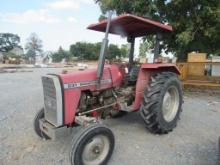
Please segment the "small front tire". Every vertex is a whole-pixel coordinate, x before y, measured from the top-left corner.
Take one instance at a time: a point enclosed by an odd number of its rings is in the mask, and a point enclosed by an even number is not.
[[[111,130],[105,126],[100,124],[91,124],[91,125],[84,127],[77,133],[73,139],[70,154],[70,159],[71,165],[106,165],[109,160],[110,159],[114,149],[115,141],[114,136]]]
[[[35,133],[41,138],[44,139],[48,140],[46,139],[50,139],[46,134],[41,131],[40,126],[40,119],[43,119],[44,117],[44,108],[43,108],[39,110],[34,119],[33,125]]]

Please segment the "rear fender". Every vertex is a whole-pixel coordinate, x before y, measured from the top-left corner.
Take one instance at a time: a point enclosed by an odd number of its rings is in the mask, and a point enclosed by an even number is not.
[[[175,64],[142,64],[141,69],[146,69],[150,71],[165,72],[163,71],[169,72],[173,72],[179,75],[180,75],[180,71],[179,70]]]
[[[143,99],[144,90],[147,88],[151,77],[157,74],[158,73],[166,71],[167,72],[173,72],[179,75],[180,75],[180,72],[177,67],[173,64],[143,64],[139,72],[137,81],[136,86],[135,100],[133,104],[132,105],[132,109],[134,110],[138,110],[140,108],[142,99]]]

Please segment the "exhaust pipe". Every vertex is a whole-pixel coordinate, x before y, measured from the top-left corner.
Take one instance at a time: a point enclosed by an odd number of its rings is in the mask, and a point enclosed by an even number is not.
[[[105,58],[108,46],[108,41],[109,43],[108,36],[110,27],[112,15],[113,13],[113,11],[109,11],[108,16],[107,25],[105,34],[105,38],[103,39],[100,53],[98,65],[97,74],[98,84],[100,84],[102,78],[105,61]]]

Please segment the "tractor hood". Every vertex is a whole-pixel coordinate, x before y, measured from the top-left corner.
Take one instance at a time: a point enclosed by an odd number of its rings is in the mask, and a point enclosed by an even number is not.
[[[62,81],[63,87],[65,90],[68,89],[77,89],[77,88],[81,90],[96,90],[98,84],[97,77],[97,69],[86,69],[88,70],[80,71],[76,71],[65,74],[60,74],[58,75]],[[101,82],[101,86],[99,87],[103,88],[115,86],[121,83],[123,76],[118,66],[116,65],[105,65]]]
[[[117,65],[105,65],[102,78],[99,85],[97,78],[97,69],[88,69],[84,71],[76,71],[65,74],[51,74],[53,78],[54,77],[59,77],[60,84],[62,93],[62,98],[64,113],[63,115],[65,124],[70,124],[73,122],[75,114],[74,110],[76,110],[81,96],[81,92],[84,91],[97,91],[105,89],[109,89],[120,85],[123,79],[123,74],[120,69],[121,68]],[[57,94],[59,93],[58,91]]]

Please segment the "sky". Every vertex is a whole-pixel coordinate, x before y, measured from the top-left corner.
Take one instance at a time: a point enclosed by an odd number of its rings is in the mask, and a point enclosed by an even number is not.
[[[24,46],[28,38],[31,33],[36,33],[43,42],[44,51],[56,51],[61,45],[64,49],[68,50],[70,45],[74,43],[80,41],[93,42],[99,42],[103,40],[104,34],[100,32],[91,31],[85,28],[89,25],[98,22],[98,19],[101,13],[100,9],[98,5],[94,3],[94,0],[0,0],[0,33],[5,32],[13,33],[19,35],[21,39],[21,46],[25,47]],[[126,40],[118,36],[110,35],[110,43],[118,44],[118,45],[126,43]]]

